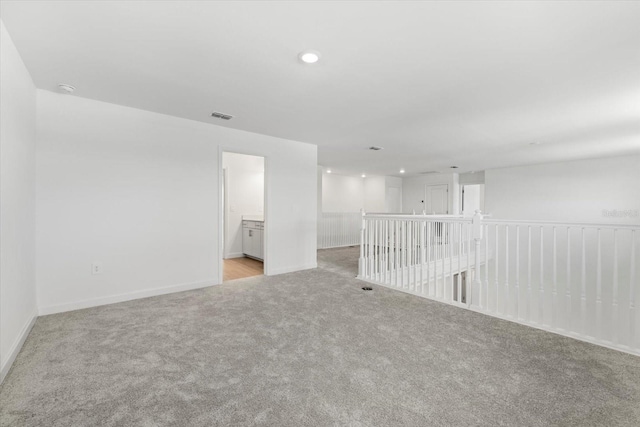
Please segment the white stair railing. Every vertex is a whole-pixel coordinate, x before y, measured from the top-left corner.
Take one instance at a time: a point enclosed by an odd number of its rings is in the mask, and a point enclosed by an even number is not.
[[[361,212],[350,212],[346,213],[319,213],[317,247],[320,249],[350,246],[356,246],[360,244],[360,238]]]
[[[478,212],[473,218],[425,215],[361,215],[359,278],[373,283],[591,342],[640,355],[640,318],[636,312],[636,299],[640,286],[637,270],[640,255],[638,237],[640,226],[630,225],[562,223],[533,221],[511,221],[485,218]]]

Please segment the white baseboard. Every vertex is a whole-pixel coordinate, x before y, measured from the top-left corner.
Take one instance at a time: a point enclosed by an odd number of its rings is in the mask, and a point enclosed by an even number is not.
[[[280,268],[274,269],[269,269],[269,271],[264,274],[270,276],[300,271],[317,268],[317,263],[313,262],[315,263],[300,266]]]
[[[213,281],[205,281],[199,282],[175,285],[132,292],[128,293],[79,301],[57,305],[41,307],[39,309],[40,316],[82,309],[111,304],[150,297],[208,287],[217,284]]]
[[[6,376],[9,372],[14,362],[31,330],[37,319],[38,315],[37,311],[34,311],[27,322],[21,330],[19,335],[12,346],[8,354],[7,359],[3,361],[2,366],[0,372],[0,384],[3,382]]]
[[[241,251],[240,253],[234,253],[226,254],[224,258],[225,259],[240,258],[244,257],[244,255]]]

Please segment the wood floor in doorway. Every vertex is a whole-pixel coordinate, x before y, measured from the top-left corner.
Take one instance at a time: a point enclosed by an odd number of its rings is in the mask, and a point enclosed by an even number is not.
[[[264,271],[263,266],[263,262],[245,257],[240,258],[224,259],[224,274],[223,281],[226,281],[255,276],[262,275]]]

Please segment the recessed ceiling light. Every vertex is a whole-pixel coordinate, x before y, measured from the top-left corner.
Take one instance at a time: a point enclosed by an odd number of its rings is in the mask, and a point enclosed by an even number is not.
[[[385,148],[378,146],[372,146],[368,148],[370,149],[368,150],[377,151],[382,150]]]
[[[333,173],[332,172],[331,169],[328,169],[326,172],[329,174]]]
[[[58,87],[61,92],[69,94],[75,91],[75,87],[71,85],[60,83],[62,84],[58,84]]]
[[[404,169],[400,169],[399,173],[404,174],[405,172],[405,170]]]
[[[366,178],[366,174],[362,174],[361,176],[362,178]]]
[[[457,166],[450,166],[451,169],[456,169],[459,167]]]
[[[298,56],[301,61],[307,64],[312,64],[318,62],[320,58],[320,53],[316,51],[312,50],[306,50],[302,52],[298,55]]]

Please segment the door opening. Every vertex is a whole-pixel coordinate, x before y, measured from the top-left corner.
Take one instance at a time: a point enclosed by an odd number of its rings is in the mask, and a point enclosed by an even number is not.
[[[473,216],[476,210],[484,211],[484,184],[475,184],[471,185],[461,185],[461,214],[465,216]]]
[[[228,152],[222,152],[222,222],[223,249],[221,266],[223,282],[248,277],[264,274],[264,263],[266,258],[265,247],[265,157]]]

